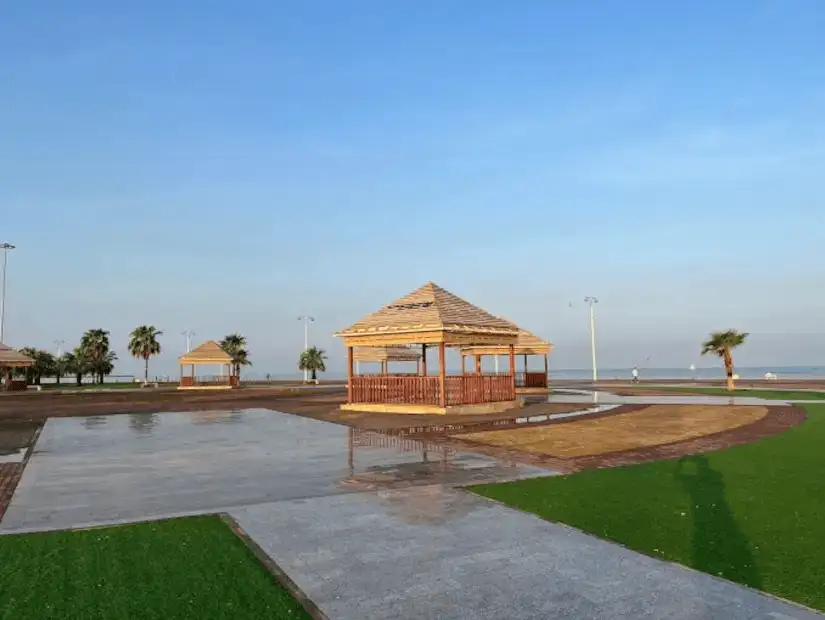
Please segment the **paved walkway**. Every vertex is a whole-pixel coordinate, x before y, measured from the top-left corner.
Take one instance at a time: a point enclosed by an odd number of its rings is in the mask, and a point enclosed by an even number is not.
[[[619,618],[685,620],[813,620],[822,616],[690,569],[656,560],[559,524],[551,523],[461,491],[439,487],[420,487],[408,490],[334,496],[248,507],[229,511],[238,523],[331,619],[350,620],[430,619],[471,620],[510,618],[544,620],[553,618],[603,620]]]
[[[4,532],[52,529],[219,511],[228,512],[332,620],[431,618],[628,618],[805,620],[824,617],[722,580],[639,554],[568,528],[510,509],[456,488],[464,484],[552,474],[546,470],[499,462],[487,456],[446,451],[441,446],[358,431],[310,419],[258,410],[245,411],[155,414],[49,419],[0,528]]]
[[[679,405],[701,404],[708,405],[724,405],[757,406],[771,405],[776,406],[791,404],[825,404],[824,400],[802,399],[778,400],[747,396],[724,396],[697,394],[653,395],[623,396],[604,391],[596,391],[566,388],[553,391],[547,398],[547,402],[556,403],[569,403],[574,404],[591,403],[605,405],[641,404],[650,405],[666,404]]]

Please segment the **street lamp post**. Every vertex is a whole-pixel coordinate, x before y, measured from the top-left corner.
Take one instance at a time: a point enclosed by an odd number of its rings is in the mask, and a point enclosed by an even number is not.
[[[187,329],[182,332],[182,334],[185,338],[186,347],[186,351],[188,354],[191,350],[191,339],[195,334],[195,332],[189,329]]]
[[[300,316],[296,319],[304,322],[304,353],[309,349],[308,328],[309,323],[315,321],[314,317],[308,316]],[[308,370],[304,368],[304,383],[308,383]]]
[[[5,302],[6,292],[6,276],[8,256],[8,251],[15,249],[15,246],[8,243],[0,243],[0,248],[3,252],[2,283],[0,287],[0,344],[4,343]]]
[[[590,312],[590,330],[591,344],[592,372],[593,380],[595,383],[598,379],[595,332],[595,304],[598,304],[598,299],[591,296],[589,296],[584,299],[585,303],[589,304]]]

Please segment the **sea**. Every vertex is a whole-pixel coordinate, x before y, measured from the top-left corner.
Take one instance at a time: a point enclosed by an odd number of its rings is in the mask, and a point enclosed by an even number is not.
[[[736,367],[735,372],[743,379],[763,379],[767,373],[775,373],[779,379],[792,380],[825,380],[825,367],[803,366],[756,366],[752,367]],[[647,368],[640,366],[638,371],[642,380],[714,380],[725,379],[724,367],[698,367],[693,370],[689,368]],[[555,369],[551,367],[549,372],[551,377],[556,380],[581,381],[592,380],[592,369]],[[599,379],[631,379],[631,368],[598,368]],[[285,374],[281,373],[271,373],[268,377],[274,380],[289,380],[302,378],[302,373]],[[328,372],[321,375],[321,379],[334,380],[346,380],[346,374],[339,372]],[[243,376],[249,380],[262,380],[268,378],[265,373],[244,371]],[[452,369],[454,373],[458,369]]]
[[[736,367],[735,373],[742,379],[763,379],[767,373],[774,373],[778,379],[790,380],[825,380],[825,366],[754,366],[752,367]],[[640,380],[719,380],[725,378],[724,367],[670,368],[648,368],[639,366]],[[549,373],[552,379],[559,381],[587,381],[592,379],[592,369],[556,369],[551,367]],[[278,380],[289,381],[302,379],[303,373],[268,373],[245,369],[241,379],[249,381]],[[631,368],[598,368],[598,377],[603,380],[631,378]],[[320,378],[328,380],[346,380],[346,374],[340,371],[321,373]],[[105,378],[107,382],[132,382],[140,378],[132,375],[118,375]],[[152,377],[153,381],[178,381],[179,375],[160,375]],[[63,383],[71,383],[72,377],[65,377]],[[44,383],[53,382],[53,379],[43,379]],[[453,374],[459,369],[448,369]]]

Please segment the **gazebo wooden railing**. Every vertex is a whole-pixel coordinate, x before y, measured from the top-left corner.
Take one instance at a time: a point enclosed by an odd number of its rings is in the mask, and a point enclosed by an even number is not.
[[[201,386],[205,387],[210,386],[224,386],[235,387],[239,384],[236,376],[232,375],[198,376],[187,376],[185,375],[181,377],[180,384],[181,387],[194,387]]]
[[[547,374],[543,372],[526,372],[516,372],[516,388],[547,388],[549,383]]]
[[[365,403],[377,403],[431,405],[437,406],[442,402],[441,395],[440,376],[361,375],[352,377],[352,397],[354,402]],[[446,406],[475,404],[498,401],[512,401],[516,398],[511,374],[496,374],[468,375],[450,375],[445,377]]]

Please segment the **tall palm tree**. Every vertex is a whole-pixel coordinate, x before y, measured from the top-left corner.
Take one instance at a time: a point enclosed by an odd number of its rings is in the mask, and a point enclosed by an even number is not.
[[[135,328],[131,333],[128,348],[131,355],[136,358],[142,358],[144,361],[144,381],[148,384],[149,372],[149,362],[150,356],[161,354],[161,346],[157,339],[158,336],[162,335],[162,331],[158,330],[153,325],[146,325]]]
[[[701,355],[712,353],[722,358],[725,367],[726,373],[727,390],[732,392],[735,388],[734,379],[734,365],[733,361],[732,350],[745,342],[749,334],[744,332],[740,332],[734,329],[727,329],[729,330],[711,333],[707,340],[702,345]]]
[[[109,332],[102,329],[92,329],[86,331],[81,339],[80,347],[84,353],[84,357],[88,360],[89,370],[95,375],[97,382],[103,384],[105,372],[107,365],[113,365],[113,361],[116,360],[116,355],[112,358],[110,355],[110,345]]]
[[[311,371],[311,379],[313,382],[317,381],[317,372],[326,372],[325,363],[326,355],[324,350],[313,346],[301,353],[298,369],[304,371]]]
[[[237,333],[233,333],[223,338],[219,344],[222,349],[232,357],[232,369],[233,375],[240,380],[240,372],[241,366],[250,365],[249,354],[246,349],[247,341],[245,337]]]

